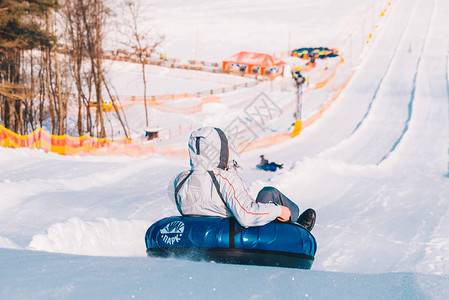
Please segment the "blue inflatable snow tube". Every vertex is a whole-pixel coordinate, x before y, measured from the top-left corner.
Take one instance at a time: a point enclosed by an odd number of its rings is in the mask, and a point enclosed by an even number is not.
[[[307,269],[311,268],[317,248],[316,241],[312,234],[300,225],[293,223],[272,222],[262,226],[245,228],[239,225],[235,218],[205,217],[191,217],[179,216],[166,218],[155,223],[147,230],[145,238],[147,254],[151,256],[165,257],[172,256],[182,257],[193,260],[203,260],[224,263],[273,266]]]
[[[273,172],[277,170],[278,166],[277,166],[274,164],[267,164],[263,165],[256,165],[257,168],[265,171],[271,171]]]

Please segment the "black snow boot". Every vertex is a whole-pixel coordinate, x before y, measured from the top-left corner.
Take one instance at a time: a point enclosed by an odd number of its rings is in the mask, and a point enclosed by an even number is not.
[[[299,217],[297,221],[300,225],[304,226],[309,232],[313,229],[315,223],[316,217],[316,213],[313,209],[309,208],[310,209],[305,210]]]

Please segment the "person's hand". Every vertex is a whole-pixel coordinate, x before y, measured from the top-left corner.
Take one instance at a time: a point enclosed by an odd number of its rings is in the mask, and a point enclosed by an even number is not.
[[[291,216],[291,212],[290,212],[289,208],[288,208],[284,206],[280,206],[282,210],[281,214],[277,219],[282,222],[288,222]]]

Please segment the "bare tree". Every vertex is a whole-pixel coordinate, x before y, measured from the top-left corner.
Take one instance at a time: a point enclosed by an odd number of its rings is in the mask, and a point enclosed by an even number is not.
[[[102,64],[104,55],[103,48],[104,33],[106,21],[111,13],[102,0],[81,0],[71,1],[67,0],[67,5],[65,10],[65,14],[68,22],[68,35],[70,43],[70,51],[73,63],[72,70],[78,92],[78,103],[80,107],[83,100],[86,105],[87,122],[86,126],[91,133],[92,123],[90,113],[90,103],[91,95],[95,92],[96,112],[95,120],[97,131],[97,137],[106,137],[106,132],[104,123],[103,88],[109,93],[109,88],[106,83],[104,71]],[[125,135],[129,137],[126,128],[115,105],[113,97],[109,95],[116,111],[118,118],[122,125]],[[81,109],[79,109],[78,118],[78,130],[80,134],[82,130],[81,125]],[[88,72],[83,74],[83,70],[89,70]]]
[[[125,4],[129,13],[128,18],[131,21],[126,23],[131,25],[126,26],[132,33],[126,46],[132,49],[132,53],[136,56],[138,61],[141,65],[142,69],[142,78],[144,86],[144,102],[146,122],[147,127],[149,124],[149,120],[147,104],[147,83],[145,66],[149,61],[152,55],[156,50],[158,46],[162,43],[164,36],[154,33],[151,28],[142,28],[141,23],[142,2],[139,0],[126,0]]]
[[[108,11],[101,0],[80,0],[83,23],[86,35],[87,51],[87,56],[89,57],[91,64],[91,72],[95,91],[97,107],[96,121],[97,131],[97,137],[105,137],[106,133],[104,124],[103,111],[103,102],[102,91],[103,73],[102,64],[103,52],[102,47],[104,22]],[[101,129],[98,131],[98,126]]]
[[[89,107],[89,101],[84,91],[83,86],[85,83],[83,76],[83,65],[86,54],[86,47],[85,42],[86,38],[81,13],[83,9],[81,5],[81,1],[65,1],[62,12],[64,16],[65,24],[65,34],[68,49],[66,50],[70,60],[71,71],[77,92],[76,97],[78,106],[77,121],[77,127],[78,135],[81,136],[84,134],[84,128],[92,135],[91,119]],[[83,117],[86,117],[86,126],[83,125]],[[86,116],[84,116],[83,111],[86,111]]]
[[[104,55],[103,51],[104,29],[110,13],[103,0],[53,0],[33,1],[10,0],[0,2],[0,123],[15,132],[26,134],[29,128],[34,129],[37,125],[49,128],[53,134],[67,134],[67,113],[70,99],[74,99],[78,106],[76,130],[80,136],[87,132],[98,137],[106,137],[103,114],[103,88],[110,94],[105,78],[102,64]],[[94,129],[90,108],[92,96],[95,95],[96,109],[95,121],[97,125]],[[113,103],[119,119],[128,138],[128,133],[117,108]],[[56,22],[61,22],[62,26],[56,26]],[[62,14],[56,14],[59,7]]]

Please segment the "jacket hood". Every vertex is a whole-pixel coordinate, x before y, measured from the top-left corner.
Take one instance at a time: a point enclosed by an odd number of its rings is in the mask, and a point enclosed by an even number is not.
[[[188,144],[191,168],[192,170],[199,169],[210,170],[213,168],[217,168],[226,169],[228,165],[229,155],[228,139],[221,129],[212,127],[204,127],[196,130],[191,133]]]

